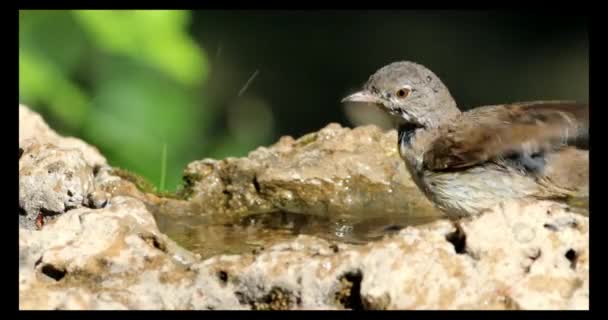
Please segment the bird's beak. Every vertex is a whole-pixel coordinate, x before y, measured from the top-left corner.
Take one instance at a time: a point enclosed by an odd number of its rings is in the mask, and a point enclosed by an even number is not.
[[[366,91],[360,91],[346,97],[341,100],[342,103],[350,102],[369,103],[376,104],[380,104],[381,102],[379,99],[370,93]]]

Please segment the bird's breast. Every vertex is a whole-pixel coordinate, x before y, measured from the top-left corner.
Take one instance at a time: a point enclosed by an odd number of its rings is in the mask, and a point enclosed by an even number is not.
[[[459,216],[465,216],[479,213],[484,210],[494,206],[499,202],[505,200],[533,196],[541,192],[540,187],[533,177],[507,168],[490,163],[452,172],[442,172],[424,171],[421,183],[425,185],[429,196],[440,208]]]

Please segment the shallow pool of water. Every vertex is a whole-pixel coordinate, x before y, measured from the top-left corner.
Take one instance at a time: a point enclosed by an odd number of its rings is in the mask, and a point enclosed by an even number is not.
[[[292,239],[301,234],[312,235],[332,241],[354,244],[364,244],[396,232],[407,226],[423,224],[438,220],[436,216],[427,217],[415,216],[405,213],[399,215],[395,214],[383,216],[376,214],[371,218],[361,218],[360,214],[352,217],[342,216],[335,218],[313,215],[280,211],[247,215],[230,222],[222,221],[214,221],[213,217],[201,215],[184,215],[179,217],[156,210],[155,217],[160,230],[186,249],[199,254],[204,258],[219,254],[239,254],[263,249],[283,241]]]

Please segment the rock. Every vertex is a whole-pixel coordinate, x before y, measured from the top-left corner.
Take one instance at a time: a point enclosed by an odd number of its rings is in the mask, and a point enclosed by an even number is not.
[[[154,219],[141,201],[127,197],[116,197],[106,208],[98,210],[83,208],[72,210],[62,215],[39,231],[33,231],[20,228],[20,309],[144,309],[171,308],[172,295],[178,293],[166,291],[169,287],[187,285],[193,277],[187,266],[195,259],[193,255],[178,246],[158,231]]]
[[[294,240],[277,244],[257,254],[221,255],[200,261],[159,232],[151,215],[140,200],[118,196],[107,208],[96,210],[83,208],[69,211],[41,231],[20,230],[20,309],[301,309],[588,309],[588,218],[567,211],[550,203],[514,204],[493,210],[478,218],[463,222],[459,228],[444,220],[424,226],[406,228],[393,236],[362,246],[331,243],[311,236],[300,236]],[[522,242],[515,240],[521,226],[529,228],[535,235]],[[546,225],[561,226],[554,230]]]
[[[520,309],[561,309],[565,308],[588,309],[589,245],[588,231],[589,225],[588,218],[570,212],[569,208],[548,202],[541,202],[526,204],[516,202],[506,204],[495,209],[492,214],[483,215],[471,222],[462,225],[467,238],[466,252],[480,260],[489,262],[478,266],[479,272],[492,274],[492,281],[503,287]]]
[[[262,301],[272,290],[290,293],[285,300],[294,302],[289,308],[318,309],[350,307],[377,309],[539,309],[588,308],[588,301],[577,296],[587,294],[588,254],[586,247],[588,219],[568,212],[549,203],[521,204],[516,203],[503,210],[498,208],[478,219],[463,223],[460,237],[452,236],[458,231],[448,222],[442,221],[423,227],[408,227],[397,235],[362,247],[344,246],[332,250],[330,244],[303,236],[292,242],[276,246],[256,257],[244,256],[224,264],[223,270],[243,302]],[[515,236],[511,226],[505,219],[525,223],[538,232],[555,232],[536,237],[523,244],[512,240]],[[553,224],[562,219],[575,220],[577,228],[559,231],[546,231],[545,224]],[[582,265],[572,268],[570,259],[564,255],[564,248],[574,247]],[[212,258],[206,263],[219,263],[222,258]],[[536,256],[538,248],[549,253]],[[530,264],[530,254],[537,260]]]
[[[152,195],[145,194],[138,190],[132,183],[112,174],[114,169],[107,165],[105,158],[95,148],[76,138],[62,137],[49,128],[39,115],[20,104],[19,109],[20,116],[19,143],[19,203],[20,209],[19,216],[20,226],[30,229],[40,229],[52,219],[67,211],[85,206],[92,208],[101,208],[108,204],[113,195],[126,195],[153,202],[158,200]]]
[[[103,165],[107,164],[106,160],[99,152],[96,148],[86,143],[79,139],[71,137],[63,137],[59,135],[46,124],[40,115],[20,103],[19,108],[19,145],[22,149],[22,143],[31,139],[35,139],[38,143],[43,144],[49,143],[63,149],[76,149],[81,151],[86,162],[89,166],[93,167],[97,165]]]
[[[104,192],[100,190],[96,190],[88,194],[87,199],[87,203],[88,207],[93,208],[101,208],[105,207],[108,203],[110,196],[107,192]]]
[[[93,182],[93,169],[86,163],[80,150],[74,149],[61,149],[49,144],[42,145],[35,140],[29,140],[24,143],[23,153],[19,160],[19,204],[21,209],[20,216],[20,225],[33,229],[42,225],[51,217],[84,205],[89,194],[94,189]]]
[[[589,309],[589,218],[554,203],[520,201],[502,204],[479,216],[453,222],[442,220],[417,226],[391,227],[392,234],[363,245],[356,245],[324,240],[316,236],[300,235],[295,238],[286,237],[252,253],[218,254],[222,240],[214,247],[204,247],[213,254],[206,259],[185,249],[160,231],[154,213],[162,202],[179,211],[187,201],[170,201],[139,192],[133,184],[112,173],[112,168],[94,160],[79,148],[67,148],[34,136],[20,140],[20,204],[23,214],[19,229],[19,309],[64,309],[75,310],[126,309],[130,310],[273,309]],[[218,215],[237,216],[250,212],[281,209],[322,216],[348,213],[378,215],[407,212],[406,205],[428,209],[391,147],[395,132],[383,133],[371,127],[347,129],[332,124],[318,133],[296,140],[286,137],[273,146],[254,151],[246,158],[193,162],[187,169],[194,206]],[[206,223],[211,215],[200,214],[195,217],[221,240],[225,229]],[[44,223],[44,228],[33,230],[39,213],[59,213]],[[248,235],[235,232],[233,241],[246,239]],[[277,241],[277,229],[267,229],[269,236]]]
[[[252,152],[245,158],[228,158],[220,161],[208,159],[190,163],[185,170],[186,181],[190,183],[191,202],[197,206],[197,210],[208,214],[219,213],[231,216],[236,216],[247,213],[279,210],[325,216],[349,215],[369,218],[394,213],[416,216],[437,216],[441,215],[414,184],[397,152],[396,131],[384,132],[374,126],[359,127],[354,129],[344,128],[337,124],[331,124],[319,131],[297,139],[286,136],[270,147],[261,147]]]
[[[20,212],[19,216],[20,226],[31,229],[38,229],[61,213],[86,205],[100,205],[105,201],[97,199],[97,203],[91,202],[91,192],[95,192],[94,181],[94,168],[99,168],[107,165],[105,158],[93,147],[76,138],[60,136],[47,126],[39,114],[35,113],[25,106],[19,104],[19,198]]]

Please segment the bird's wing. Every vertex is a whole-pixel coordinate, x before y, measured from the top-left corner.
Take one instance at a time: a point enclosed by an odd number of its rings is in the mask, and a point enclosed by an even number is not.
[[[548,101],[536,101],[505,105],[489,106],[477,108],[464,113],[452,123],[440,129],[440,134],[432,143],[424,155],[423,159],[425,167],[431,170],[443,170],[470,166],[511,155],[525,153],[529,154],[566,145],[572,145],[587,149],[589,120],[588,115],[588,104],[580,104],[572,102]]]

